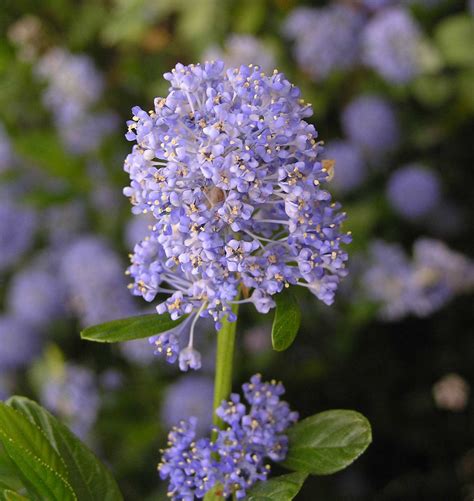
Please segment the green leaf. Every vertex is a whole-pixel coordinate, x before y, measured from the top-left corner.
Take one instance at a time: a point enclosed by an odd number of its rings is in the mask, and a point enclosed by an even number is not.
[[[248,501],[272,501],[276,500],[281,501],[290,501],[294,499],[302,487],[308,475],[307,473],[297,472],[272,478],[267,481],[257,483],[248,493],[247,496]]]
[[[116,482],[109,471],[83,443],[65,426],[38,404],[24,397],[14,396],[8,400],[7,404],[22,414],[32,423],[39,427],[44,433],[51,444],[64,461],[69,472],[68,480],[80,501],[117,501],[123,499]]]
[[[3,491],[1,493],[2,497],[3,496],[2,500],[9,501],[27,501],[30,499],[14,491],[8,489]]]
[[[330,410],[312,416],[301,421],[289,429],[288,433],[289,443],[289,449],[287,457],[283,465],[292,470],[319,475],[331,474],[347,467],[365,451],[372,439],[370,423],[363,415],[351,410]]]
[[[438,46],[447,63],[453,66],[466,67],[474,67],[474,20],[471,15],[464,14],[448,17],[438,25],[434,36]]]
[[[28,491],[39,498],[54,501],[74,501],[78,499],[67,480],[68,472],[65,464],[39,428],[28,420],[23,414],[0,402],[0,439],[6,452],[21,474],[22,479]]]
[[[275,351],[284,351],[292,344],[297,334],[301,320],[301,311],[294,295],[286,289],[279,294],[275,295],[276,309],[275,315],[272,328],[272,345]]]
[[[172,329],[181,323],[185,317],[182,317],[174,322],[168,314],[148,314],[146,315],[138,316],[122,319],[112,321],[86,328],[81,333],[81,338],[85,340],[110,343],[126,341],[148,337]]]
[[[22,483],[20,477],[20,473],[15,465],[11,460],[6,452],[3,447],[0,439],[0,488],[13,490],[17,490],[22,487]]]

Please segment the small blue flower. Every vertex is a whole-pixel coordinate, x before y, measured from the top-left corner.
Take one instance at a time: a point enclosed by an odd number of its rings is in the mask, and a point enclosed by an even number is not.
[[[366,156],[368,161],[377,166],[380,162],[381,155],[396,149],[400,141],[400,131],[396,115],[394,110],[390,103],[385,99],[379,96],[371,94],[365,94],[357,97],[350,102],[344,109],[341,117],[342,127],[345,133],[352,143],[358,146]]]
[[[347,5],[334,3],[322,8],[313,8],[301,7],[294,9],[288,17],[283,30],[288,37],[295,40],[294,54],[299,67],[316,81],[324,80],[333,72],[339,70],[348,70],[356,64],[359,54],[359,34],[363,26],[364,19],[357,10]]]
[[[433,171],[426,168],[422,165],[416,164],[409,164],[398,169],[392,174],[388,182],[386,193],[389,202],[392,208],[404,218],[415,221],[428,215],[437,205],[440,201],[441,197],[441,190],[439,178]]]
[[[44,336],[42,332],[25,321],[20,317],[10,314],[0,315],[0,374],[11,370],[15,370],[27,366],[33,359],[39,355],[44,343]]]
[[[331,182],[336,190],[340,193],[347,193],[356,189],[364,182],[367,176],[367,166],[366,162],[363,158],[361,151],[357,146],[348,141],[335,140],[328,143],[325,147],[324,153],[325,157],[335,161],[334,176]]]
[[[362,34],[362,58],[365,64],[374,69],[383,78],[391,83],[400,84],[407,83],[417,76],[421,70],[420,65],[420,49],[422,38],[419,27],[408,11],[402,7],[397,6],[380,10],[366,25]]]

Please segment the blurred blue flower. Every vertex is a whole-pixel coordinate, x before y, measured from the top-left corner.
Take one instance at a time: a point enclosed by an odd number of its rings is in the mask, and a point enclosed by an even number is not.
[[[325,144],[324,156],[335,161],[334,176],[331,182],[337,192],[342,193],[347,193],[359,187],[364,182],[367,177],[367,164],[363,157],[360,149],[354,144],[349,141],[338,140],[334,140]]]
[[[152,363],[155,359],[155,355],[148,339],[138,339],[136,340],[128,341],[119,344],[119,348],[124,358],[126,358],[129,362],[140,365],[148,365]]]
[[[145,214],[139,214],[133,217],[126,223],[125,230],[124,240],[127,248],[131,249],[135,246],[137,242],[144,240],[150,233],[155,222],[154,216],[150,213]]]
[[[436,174],[432,171],[419,164],[409,164],[396,170],[390,177],[387,187],[386,192],[388,200],[392,208],[399,214],[405,218],[411,220],[417,220],[429,214],[437,205],[440,201],[441,195],[440,181]]]
[[[0,316],[0,373],[22,368],[29,364],[35,357],[39,355],[43,346],[44,338],[41,331],[26,322],[20,317],[7,313]]]
[[[11,200],[2,194],[0,198],[0,272],[7,270],[18,262],[29,249],[33,242],[37,225],[37,218],[35,212],[27,206]]]
[[[295,58],[300,68],[307,73],[316,81],[323,80],[336,70],[347,70],[354,66],[358,59],[360,44],[359,35],[364,23],[364,18],[359,12],[348,5],[344,5],[337,3],[332,3],[326,7],[320,8],[314,8],[300,7],[293,10],[285,21],[284,32],[288,38],[295,40],[294,52]]]
[[[195,375],[191,375],[182,377],[168,387],[161,408],[161,417],[163,422],[166,427],[171,427],[192,415],[197,418],[196,431],[197,435],[201,436],[210,429],[212,422],[213,390],[214,388],[213,381],[210,377]]]
[[[13,314],[37,328],[44,328],[50,323],[64,315],[66,310],[65,305],[65,287],[58,275],[58,264],[54,257],[58,255],[45,253],[36,257],[35,260],[17,272],[12,279],[7,294],[7,307]]]
[[[62,140],[71,153],[78,154],[86,153],[97,148],[104,137],[114,130],[117,124],[117,117],[112,112],[96,112],[92,110],[101,97],[104,89],[104,80],[89,56],[73,54],[62,48],[52,48],[38,60],[35,69],[36,75],[41,79],[47,82],[47,87],[43,95],[43,103],[52,112],[57,128]]]
[[[93,236],[85,236],[78,239],[65,249],[61,259],[60,266],[61,274],[66,285],[73,310],[79,316],[82,326],[91,325],[118,318],[130,316],[137,314],[137,310],[128,292],[121,261],[116,253],[103,239]]]
[[[261,67],[266,72],[272,72],[276,65],[275,56],[271,49],[265,45],[262,41],[254,36],[247,34],[231,34],[226,40],[224,44],[224,48],[214,47],[209,48],[205,53],[203,60],[222,60],[225,64],[227,68],[234,68],[243,65],[253,64]]]
[[[377,13],[366,25],[362,34],[362,58],[364,63],[375,70],[379,75],[389,82],[397,84],[407,83],[420,73],[420,51],[422,40],[420,29],[408,10],[402,7],[390,7]]]
[[[41,389],[40,396],[41,403],[49,410],[60,417],[76,435],[82,439],[87,438],[91,428],[96,420],[99,409],[100,402],[95,375],[90,369],[71,363],[67,363],[63,368],[63,370],[51,375]]]
[[[372,162],[376,166],[382,154],[392,151],[397,148],[400,141],[400,133],[399,126],[395,112],[393,108],[389,102],[380,96],[371,94],[359,95],[351,101],[344,109],[341,117],[342,127],[347,137],[367,155],[368,160]]]
[[[65,203],[52,205],[44,209],[41,215],[42,225],[45,228],[50,244],[54,246],[61,246],[70,243],[71,239],[77,236],[80,232],[84,230],[86,226],[86,208],[82,201],[78,200],[71,200]]]
[[[443,242],[431,239],[421,238],[414,243],[413,259],[409,258],[400,245],[379,241],[373,242],[369,249],[369,259],[362,277],[363,288],[367,297],[380,305],[379,315],[382,319],[390,321],[400,319],[410,314],[422,317],[429,315],[443,306],[457,294],[471,291],[474,287],[474,263],[464,256],[449,249]]]

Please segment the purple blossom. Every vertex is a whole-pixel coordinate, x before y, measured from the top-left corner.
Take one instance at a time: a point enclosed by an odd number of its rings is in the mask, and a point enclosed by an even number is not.
[[[332,182],[335,189],[340,193],[346,193],[352,191],[360,186],[365,180],[367,176],[367,166],[362,156],[361,151],[357,146],[348,141],[339,140],[335,140],[328,143],[325,147],[324,154],[326,158],[331,159],[335,161],[334,175]]]
[[[47,87],[43,95],[43,103],[52,112],[57,129],[62,140],[71,153],[76,154],[87,153],[97,148],[105,136],[115,129],[117,122],[117,117],[112,112],[97,112],[92,110],[99,100],[103,92],[104,86],[103,78],[96,68],[93,62],[88,56],[72,54],[61,48],[53,48],[40,58],[36,66],[35,71],[38,78],[47,82]]]
[[[161,478],[169,480],[168,496],[175,500],[191,500],[195,497],[201,498],[217,483],[221,486],[225,498],[233,494],[239,499],[244,498],[248,489],[256,482],[266,480],[271,467],[266,463],[266,458],[276,462],[284,460],[287,454],[288,442],[285,433],[288,427],[294,424],[298,418],[297,413],[291,412],[287,403],[279,400],[284,391],[283,385],[274,381],[269,383],[261,382],[261,375],[254,375],[249,383],[242,386],[247,405],[242,403],[239,395],[232,394],[228,402],[224,401],[216,412],[225,424],[224,429],[214,429],[216,436],[212,441],[205,438],[196,441],[197,418],[193,417],[173,428],[168,437],[168,447],[164,452],[158,468]]]
[[[398,169],[392,174],[388,182],[386,193],[389,202],[391,206],[398,214],[407,219],[412,220],[418,220],[428,215],[437,205],[440,202],[441,194],[440,182],[436,174],[432,171],[419,164],[409,164]]]
[[[212,379],[208,377],[195,375],[191,375],[182,377],[168,387],[161,408],[161,416],[165,426],[170,427],[189,416],[197,417],[196,430],[198,436],[207,432],[210,428],[212,424],[213,384]]]
[[[72,308],[80,319],[82,325],[91,325],[123,317],[130,316],[139,313],[127,291],[126,281],[122,271],[122,264],[118,256],[104,240],[93,236],[84,236],[71,243],[65,250],[61,257],[60,268],[61,275],[67,288]]]
[[[255,64],[259,64],[264,71],[269,72],[275,68],[276,63],[275,56],[272,50],[263,43],[260,39],[248,34],[232,34],[226,39],[223,49],[216,47],[212,47],[207,50],[204,56],[203,60],[223,60],[227,68],[233,68],[242,65]]]
[[[0,374],[6,371],[19,369],[28,365],[35,357],[39,355],[44,343],[44,338],[41,332],[20,317],[12,314],[5,314],[0,316]]]
[[[7,306],[10,312],[37,328],[43,328],[66,313],[65,302],[65,286],[58,277],[58,267],[52,255],[41,254],[30,264],[14,275],[9,287],[7,299]]]
[[[383,78],[389,82],[397,84],[407,83],[417,76],[420,71],[420,49],[422,37],[419,27],[408,11],[402,7],[398,6],[380,10],[367,24],[362,34],[362,58],[365,64],[372,68]]]
[[[40,396],[41,403],[47,408],[64,420],[74,433],[83,439],[87,437],[91,428],[95,421],[99,410],[100,402],[95,375],[87,368],[72,364],[66,364],[62,370],[51,375],[41,389]]]
[[[400,133],[397,118],[391,104],[383,98],[376,95],[368,94],[366,95],[361,95],[352,100],[344,109],[341,117],[342,127],[345,133],[352,143],[356,145],[366,154],[369,161],[378,162],[382,154],[392,151],[397,148],[400,140]]]
[[[301,7],[293,10],[285,23],[284,31],[288,38],[295,40],[294,52],[296,60],[301,69],[307,73],[316,81],[324,80],[333,72],[337,70],[346,70],[352,68],[357,61],[359,53],[359,34],[363,26],[363,17],[354,9],[348,5],[334,4],[321,8],[313,8]]]
[[[34,211],[28,207],[20,204],[9,199],[9,197],[2,196],[0,202],[0,272],[4,271],[13,266],[20,260],[29,249],[33,242],[34,237],[37,224],[37,219]]]
[[[421,317],[427,316],[442,307],[457,294],[467,292],[474,288],[474,264],[466,257],[449,249],[443,242],[423,238],[415,242],[413,256],[411,260],[399,245],[378,241],[372,244],[369,251],[369,261],[362,281],[365,293],[370,299],[380,304],[379,316],[385,320],[397,320],[411,314]]]
[[[323,186],[328,179],[328,171],[317,158],[320,147],[314,127],[303,120],[312,114],[311,107],[300,100],[300,91],[277,72],[268,77],[256,66],[251,65],[225,71],[223,62],[186,66],[180,64],[164,77],[171,83],[169,97],[155,99],[155,109],[148,113],[135,106],[126,138],[137,143],[124,162],[132,183],[123,191],[131,200],[134,214],[153,214],[154,222],[149,235],[136,246],[128,272],[134,280],[132,292],[150,302],[161,292],[169,296],[156,307],[159,314],[168,312],[174,320],[186,314],[191,317],[189,349],[180,358],[182,367],[199,367],[199,358],[192,346],[194,327],[198,317],[212,318],[218,330],[223,319],[236,320],[231,308],[241,284],[252,290],[250,297],[241,302],[253,302],[259,312],[265,312],[274,306],[272,296],[290,285],[300,285],[309,289],[323,302],[332,304],[339,279],[346,274],[345,263],[347,256],[341,245],[350,241],[350,237],[339,230],[344,217]]]

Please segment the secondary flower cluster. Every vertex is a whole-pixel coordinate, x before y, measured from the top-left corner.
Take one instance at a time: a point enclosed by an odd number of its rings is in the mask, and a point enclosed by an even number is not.
[[[383,320],[396,320],[410,314],[422,317],[429,315],[442,307],[457,294],[469,291],[474,287],[474,264],[470,259],[448,248],[443,242],[426,238],[420,238],[414,245],[414,259],[410,261],[401,246],[380,241],[374,242],[370,249],[370,263],[363,276],[363,285],[366,295],[372,300],[380,303],[379,315]]]
[[[164,77],[172,84],[167,98],[156,98],[154,110],[146,112],[135,106],[127,138],[137,143],[125,161],[125,170],[130,174],[131,184],[123,191],[132,200],[134,214],[151,213],[155,219],[150,235],[135,247],[128,272],[133,277],[132,292],[151,302],[160,292],[171,296],[157,307],[158,314],[169,312],[174,319],[194,312],[189,347],[191,351],[193,326],[197,317],[212,317],[219,329],[223,317],[234,320],[231,308],[241,284],[248,293],[243,301],[254,303],[258,311],[265,313],[274,306],[273,295],[292,284],[305,286],[327,304],[331,304],[340,278],[346,274],[345,263],[347,256],[340,246],[351,239],[339,229],[344,216],[322,186],[328,179],[331,164],[319,161],[320,146],[315,128],[303,119],[312,115],[312,108],[300,98],[300,91],[277,70],[269,77],[256,66],[251,65],[225,71],[223,61],[185,66],[180,64]],[[176,359],[172,348],[177,340],[167,336],[160,352],[170,353],[169,360]]]
[[[226,429],[213,429],[214,439],[205,438],[197,439],[196,434],[197,419],[193,417],[173,428],[168,437],[168,447],[164,452],[158,468],[161,478],[169,480],[168,496],[174,500],[190,500],[204,497],[205,493],[217,485],[221,488],[224,499],[233,494],[239,499],[244,498],[248,489],[256,482],[266,480],[270,467],[265,463],[266,457],[277,462],[286,458],[288,443],[285,433],[286,429],[297,421],[298,417],[297,413],[291,412],[287,403],[279,400],[284,391],[283,385],[274,381],[268,383],[261,380],[261,376],[257,374],[252,377],[249,383],[243,385],[243,393],[249,407],[242,403],[238,394],[232,394],[229,402],[223,402],[216,412],[226,425]]]

